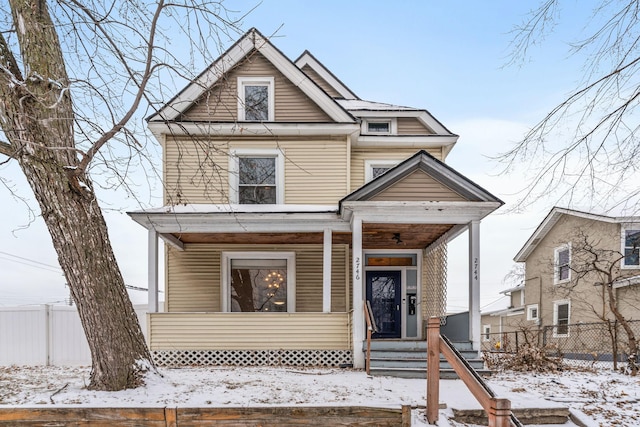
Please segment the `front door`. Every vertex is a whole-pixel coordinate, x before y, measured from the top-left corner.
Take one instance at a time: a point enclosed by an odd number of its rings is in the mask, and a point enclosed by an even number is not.
[[[378,332],[372,335],[373,338],[401,338],[401,271],[368,271],[366,274],[366,299],[370,302],[372,314],[377,326]]]

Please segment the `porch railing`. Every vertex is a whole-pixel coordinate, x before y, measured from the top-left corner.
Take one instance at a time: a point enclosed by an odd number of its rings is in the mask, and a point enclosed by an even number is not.
[[[365,318],[367,326],[367,344],[366,359],[365,363],[367,375],[370,375],[370,364],[371,344],[371,340],[372,332],[378,332],[377,326],[373,317],[371,307],[368,299],[363,306],[364,310]]]
[[[435,424],[439,416],[439,376],[440,354],[441,353],[480,404],[487,414],[490,427],[518,427],[523,426],[511,412],[511,404],[509,400],[497,398],[494,393],[483,380],[453,346],[446,337],[440,336],[440,318],[433,317],[428,320],[427,331],[427,403],[426,415],[429,424]]]

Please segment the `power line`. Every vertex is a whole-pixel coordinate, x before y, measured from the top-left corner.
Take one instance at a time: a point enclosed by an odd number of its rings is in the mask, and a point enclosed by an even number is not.
[[[55,273],[62,274],[62,272],[59,268],[54,269],[49,267],[45,267],[37,265],[30,264],[26,262],[21,261],[14,259],[9,258],[0,256],[0,259],[2,259],[20,264],[31,267],[36,268]]]
[[[59,270],[59,266],[43,263],[39,261],[34,260],[2,251],[0,251],[0,254],[6,255],[12,257],[27,261],[32,263],[41,265],[46,267],[53,268]]]

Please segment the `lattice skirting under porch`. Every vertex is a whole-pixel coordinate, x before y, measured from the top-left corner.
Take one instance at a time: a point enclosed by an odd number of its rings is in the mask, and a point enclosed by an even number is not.
[[[337,367],[353,363],[353,355],[351,350],[182,350],[159,350],[151,352],[157,365],[162,366],[307,366]]]

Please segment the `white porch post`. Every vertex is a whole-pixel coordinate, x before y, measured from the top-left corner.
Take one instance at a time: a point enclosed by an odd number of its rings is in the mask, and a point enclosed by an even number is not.
[[[331,292],[332,260],[332,230],[327,227],[324,231],[323,254],[323,312],[327,313],[331,313]]]
[[[473,221],[468,224],[469,236],[469,339],[472,343],[475,350],[479,350],[481,334],[480,315],[480,221]]]
[[[362,348],[364,339],[364,319],[363,304],[364,299],[363,294],[363,280],[362,237],[362,220],[354,215],[352,222],[352,268],[353,300],[352,327],[354,367],[361,369],[365,367],[364,353]]]
[[[151,228],[148,233],[148,313],[154,313],[158,312],[158,233]]]

